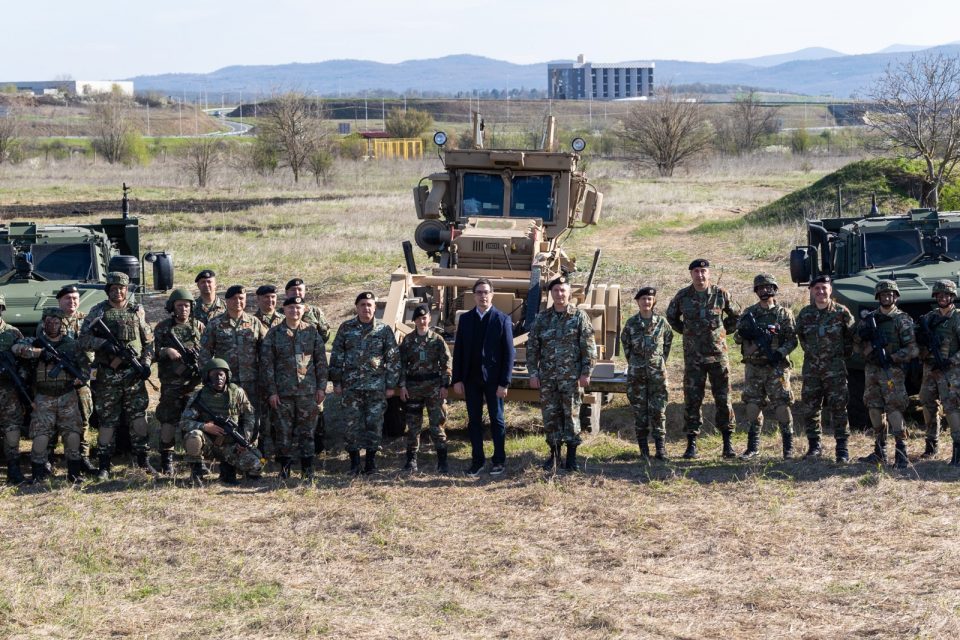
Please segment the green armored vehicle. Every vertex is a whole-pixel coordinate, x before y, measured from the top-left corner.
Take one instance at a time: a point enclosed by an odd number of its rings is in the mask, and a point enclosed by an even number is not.
[[[138,220],[129,216],[128,188],[124,185],[121,218],[102,219],[99,224],[39,224],[32,222],[11,222],[0,225],[0,293],[5,297],[6,307],[3,318],[27,335],[32,335],[41,318],[43,308],[57,306],[56,293],[65,285],[75,284],[80,290],[80,311],[87,312],[106,297],[102,287],[109,271],[121,271],[130,276],[133,289],[143,291],[142,266],[145,261],[153,264],[153,287],[157,290],[167,290],[173,287],[173,271],[172,256],[165,252],[151,252],[139,258],[140,238]]]
[[[842,217],[807,221],[808,245],[798,247],[791,252],[790,267],[792,281],[804,286],[821,274],[830,275],[833,281],[834,298],[849,308],[856,318],[877,307],[873,289],[879,280],[888,279],[896,281],[901,294],[897,305],[917,320],[934,306],[931,289],[936,280],[947,279],[957,282],[960,277],[960,212],[940,212],[930,209],[915,209],[900,215],[879,215],[874,207],[870,215],[854,217]],[[853,427],[866,427],[866,419],[862,401],[864,379],[862,359],[855,355],[848,363],[850,394],[850,422]],[[916,362],[908,371],[908,390],[915,393],[919,387],[921,368]]]

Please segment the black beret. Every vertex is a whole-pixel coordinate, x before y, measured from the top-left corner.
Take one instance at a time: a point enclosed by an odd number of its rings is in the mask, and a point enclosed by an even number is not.
[[[413,312],[413,321],[421,317],[429,315],[430,313],[429,307],[425,304],[421,304],[416,306]]]
[[[825,274],[817,277],[812,280],[809,285],[811,288],[817,284],[822,283],[830,284],[832,281],[831,277]]]
[[[355,300],[355,304],[359,304],[362,300],[371,300],[376,301],[376,296],[372,292],[368,291],[364,291],[357,296]]]
[[[709,268],[710,264],[708,260],[699,258],[692,261],[689,266],[687,270],[693,270],[699,268]]]
[[[285,290],[289,290],[290,288],[299,286],[304,284],[303,280],[299,278],[293,278],[286,283]]]
[[[75,293],[79,293],[78,288],[74,285],[66,285],[60,289],[56,295],[56,297],[58,300],[65,295]]]
[[[211,278],[216,276],[215,272],[209,269],[205,269],[198,273],[195,279],[195,283],[199,282],[202,279]]]
[[[256,289],[256,295],[258,296],[270,294],[275,294],[277,290],[275,285],[262,285]]]
[[[549,282],[547,286],[547,291],[552,291],[553,287],[558,285],[565,284],[569,284],[569,280],[566,275],[561,275],[554,279]]]
[[[638,290],[634,297],[635,300],[640,298],[640,297],[649,295],[656,296],[657,292],[657,288],[650,286],[645,286],[638,289]]]
[[[303,298],[299,296],[292,296],[287,298],[283,302],[283,306],[293,305],[298,304],[302,305],[304,302]]]
[[[238,294],[245,293],[245,288],[241,285],[231,285],[226,291],[224,297],[226,299],[230,299]]]

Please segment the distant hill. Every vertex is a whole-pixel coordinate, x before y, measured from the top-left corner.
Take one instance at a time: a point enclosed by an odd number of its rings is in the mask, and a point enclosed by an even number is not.
[[[738,64],[745,64],[760,67],[770,67],[789,62],[800,60],[820,60],[825,58],[840,57],[847,54],[834,50],[820,47],[811,47],[792,52],[758,57],[747,59],[732,60],[727,62]]]

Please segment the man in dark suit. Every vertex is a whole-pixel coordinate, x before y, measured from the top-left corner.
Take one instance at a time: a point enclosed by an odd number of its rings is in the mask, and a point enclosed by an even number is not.
[[[505,459],[505,428],[503,405],[511,381],[515,353],[511,318],[493,306],[493,286],[487,278],[481,278],[474,283],[473,290],[476,307],[461,315],[454,345],[452,380],[455,391],[465,397],[468,414],[468,429],[472,447],[472,463],[467,472],[471,476],[477,476],[484,465],[482,410],[485,403],[490,419],[494,450],[489,474],[496,476],[503,474]]]

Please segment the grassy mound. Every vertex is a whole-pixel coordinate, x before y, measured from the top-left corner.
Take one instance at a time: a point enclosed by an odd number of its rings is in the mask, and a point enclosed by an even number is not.
[[[753,223],[767,223],[835,216],[837,209],[837,186],[841,187],[844,212],[849,214],[869,212],[872,194],[876,194],[881,213],[897,213],[916,207],[924,180],[924,167],[921,161],[883,158],[854,162],[822,178],[810,186],[787,195],[750,213],[746,219]],[[941,191],[940,210],[952,210],[960,207],[960,184],[954,180]]]

